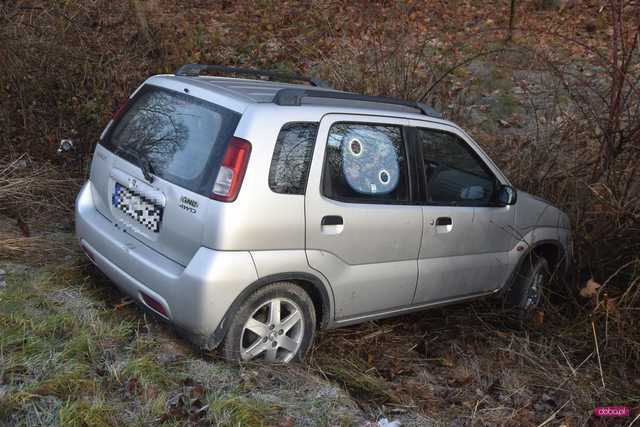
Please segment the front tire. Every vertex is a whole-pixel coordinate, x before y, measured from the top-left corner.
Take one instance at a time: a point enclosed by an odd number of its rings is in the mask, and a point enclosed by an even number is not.
[[[312,344],[315,335],[316,319],[313,301],[303,289],[291,282],[277,282],[258,289],[245,300],[233,317],[223,345],[223,353],[226,360],[239,361],[274,362],[284,363],[302,359]]]
[[[536,310],[541,306],[545,289],[550,281],[551,276],[548,261],[545,259],[532,254],[529,258],[525,260],[520,268],[514,284],[509,293],[507,301],[509,305],[515,309],[519,320],[524,321],[531,320]]]

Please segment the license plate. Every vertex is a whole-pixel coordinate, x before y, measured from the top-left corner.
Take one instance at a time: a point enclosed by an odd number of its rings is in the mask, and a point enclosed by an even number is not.
[[[163,207],[140,195],[120,184],[116,182],[112,198],[112,205],[148,229],[155,233],[159,232],[162,219]]]

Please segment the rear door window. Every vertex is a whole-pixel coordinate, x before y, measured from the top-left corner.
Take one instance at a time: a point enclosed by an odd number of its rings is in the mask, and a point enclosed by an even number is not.
[[[327,146],[323,184],[323,194],[330,198],[347,202],[391,204],[409,202],[408,166],[401,126],[353,123],[336,123],[330,128]]]
[[[223,155],[240,119],[239,114],[223,107],[180,93],[148,85],[141,89],[119,121],[113,126],[102,143],[115,154],[137,165],[137,157],[146,157],[151,164],[154,174],[168,181],[207,196],[211,191]]]

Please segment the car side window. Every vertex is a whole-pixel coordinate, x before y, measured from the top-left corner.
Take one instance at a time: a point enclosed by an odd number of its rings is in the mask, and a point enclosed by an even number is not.
[[[269,175],[269,186],[275,193],[290,194],[304,194],[318,128],[318,123],[288,123],[283,126],[278,136],[271,163]]]
[[[493,199],[496,180],[485,164],[472,150],[464,140],[454,134],[432,129],[416,128],[416,140],[421,150],[427,186],[427,193],[430,201],[435,203],[450,204],[480,205],[489,203]]]
[[[409,192],[407,162],[402,130],[401,126],[352,123],[335,123],[330,129],[327,144],[323,178],[323,194],[330,198],[347,202],[366,203],[401,203],[409,200]]]

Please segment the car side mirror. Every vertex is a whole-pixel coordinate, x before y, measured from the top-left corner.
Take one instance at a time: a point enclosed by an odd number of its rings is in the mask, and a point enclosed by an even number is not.
[[[499,205],[503,206],[514,205],[517,200],[517,192],[512,186],[508,185],[500,185],[497,194],[497,201]]]

